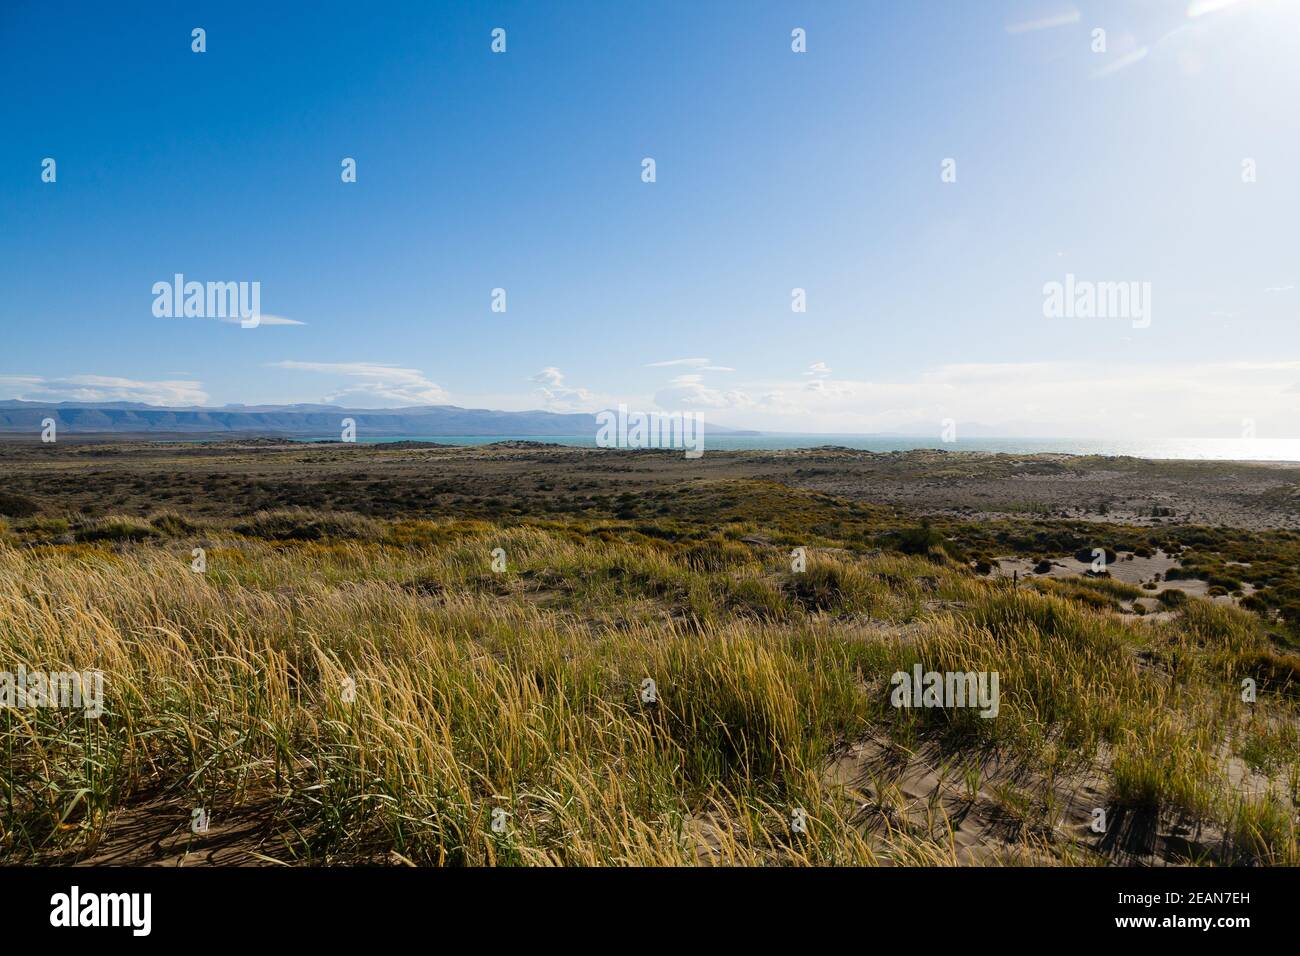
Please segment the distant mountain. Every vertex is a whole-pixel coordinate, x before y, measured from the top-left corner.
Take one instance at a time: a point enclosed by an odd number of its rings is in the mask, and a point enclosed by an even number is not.
[[[58,432],[73,434],[104,433],[150,433],[272,435],[299,437],[339,438],[344,417],[355,420],[359,437],[428,436],[556,436],[595,435],[598,428],[595,414],[562,414],[538,410],[511,412],[443,405],[384,409],[363,409],[311,404],[246,406],[242,405],[169,407],[130,402],[84,403],[67,402],[53,403],[0,400],[0,433],[40,433],[43,419],[54,418]],[[759,434],[705,424],[705,434]]]

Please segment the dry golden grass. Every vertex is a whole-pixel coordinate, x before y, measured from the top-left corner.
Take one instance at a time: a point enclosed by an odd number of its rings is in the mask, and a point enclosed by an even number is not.
[[[1027,793],[1005,791],[1005,812],[1017,817],[1020,836],[989,847],[981,863],[1100,862],[1106,847],[1071,826],[1052,796],[1059,780],[1089,772],[1106,777],[1108,806],[1188,822],[1211,862],[1298,863],[1295,823],[1300,744],[1289,657],[1274,651],[1251,616],[1194,600],[1173,622],[1137,622],[1062,596],[1010,591],[944,559],[814,549],[806,572],[792,573],[785,550],[741,543],[726,534],[686,544],[605,536],[589,525],[502,528],[486,522],[353,523],[315,516],[303,541],[283,516],[247,521],[240,531],[163,524],[166,532],[34,547],[0,544],[0,670],[103,670],[107,701],[102,719],[51,709],[1,711],[3,847],[10,861],[94,856],[114,839],[114,814],[142,804],[208,809],[214,819],[253,808],[270,834],[252,852],[289,863],[379,861],[450,865],[953,864],[965,861],[946,810],[894,807],[879,788],[868,799],[828,780],[827,767],[850,743],[875,737],[907,749],[934,743],[957,762],[995,755],[1034,772]],[[897,710],[889,706],[889,675],[919,662],[928,670],[999,671],[1000,715],[985,721],[971,709]],[[1264,790],[1242,789],[1232,767],[1247,765]],[[1258,702],[1240,702],[1241,678],[1258,680]],[[191,546],[206,548],[207,572],[191,572]],[[506,571],[491,571],[492,549],[505,549]],[[644,679],[656,682],[657,703],[641,701]],[[791,826],[796,809],[807,815],[806,833]]]

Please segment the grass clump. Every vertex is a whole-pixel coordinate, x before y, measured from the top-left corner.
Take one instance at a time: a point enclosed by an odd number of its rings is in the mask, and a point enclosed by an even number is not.
[[[372,520],[358,514],[347,512],[323,512],[302,508],[269,511],[260,511],[244,522],[236,524],[234,530],[247,536],[272,540],[318,541],[329,538],[344,539],[372,539],[379,536],[379,526]]]
[[[94,519],[76,528],[74,532],[75,541],[91,543],[98,542],[114,543],[137,542],[144,541],[158,536],[158,531],[149,524],[133,518],[124,516],[108,516],[102,518]]]

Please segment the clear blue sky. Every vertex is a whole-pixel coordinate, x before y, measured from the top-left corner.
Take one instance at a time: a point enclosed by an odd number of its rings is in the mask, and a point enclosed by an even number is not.
[[[470,3],[65,3],[7,0],[0,7],[0,398],[120,399],[203,404],[337,401],[357,406],[445,403],[507,408],[681,407],[727,424],[816,432],[935,428],[940,418],[1055,431],[1234,437],[1244,418],[1272,437],[1300,436],[1300,3],[1295,0],[994,0]],[[151,286],[180,272],[197,281],[260,281],[262,311],[305,324],[248,328],[207,318],[155,318]],[[1150,282],[1150,328],[1119,318],[1044,318],[1044,285],[1072,273],[1084,280]],[[358,182],[340,182],[342,158],[356,158]],[[808,312],[791,312],[793,287],[807,289]],[[494,287],[507,289],[507,313],[489,310]],[[507,30],[507,53],[490,52],[494,27]],[[206,29],[207,52],[191,52],[192,28]],[[807,53],[790,50],[794,27],[807,30]],[[41,182],[43,158],[57,160],[57,182]],[[642,158],[656,160],[657,182],[641,182]],[[940,181],[946,157],[957,160],[957,182]],[[1257,182],[1242,182],[1242,160],[1254,160]],[[1095,28],[1106,30],[1106,52],[1092,51]]]

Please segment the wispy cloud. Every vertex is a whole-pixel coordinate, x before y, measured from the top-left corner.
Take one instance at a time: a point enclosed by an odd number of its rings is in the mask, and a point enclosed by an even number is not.
[[[694,368],[700,371],[719,372],[734,372],[735,368],[711,364],[711,360],[706,358],[683,358],[671,360],[649,363],[643,367],[652,368],[682,366]]]
[[[696,367],[708,365],[710,360],[706,358],[683,358],[649,363],[644,367],[658,367],[687,366]]]
[[[1007,24],[1004,30],[1009,34],[1015,35],[1041,31],[1076,24],[1080,21],[1080,12],[1076,9],[1071,9],[1060,13],[1030,20]]]
[[[306,326],[306,322],[282,316],[265,313],[260,313],[258,320],[258,325],[249,327],[254,328],[262,326]],[[202,316],[193,318],[206,319],[211,319],[222,323],[240,326],[245,320],[238,315],[230,316]]]
[[[450,401],[449,395],[442,387],[431,381],[419,370],[381,363],[353,362],[340,363],[287,361],[270,363],[269,367],[329,374],[359,381],[336,389],[323,396],[323,401],[334,403],[346,402],[356,404],[371,402],[382,405],[413,405],[446,404]]]
[[[262,313],[259,318],[259,326],[304,326],[308,323],[301,321],[277,315]],[[223,318],[219,320],[228,323],[238,324],[243,321],[239,316]]]
[[[1244,0],[1192,0],[1188,6],[1186,15],[1190,18],[1198,18],[1210,14],[1217,13],[1244,2]]]
[[[0,397],[19,400],[53,402],[65,401],[82,402],[137,402],[154,405],[188,406],[206,404],[208,397],[200,382],[189,380],[165,380],[151,381],[94,375],[75,375],[62,378],[50,378],[28,375],[0,375]]]
[[[1142,46],[1116,58],[1100,68],[1092,72],[1092,78],[1101,78],[1112,75],[1128,68],[1140,62],[1146,58],[1150,51],[1149,46]]]

